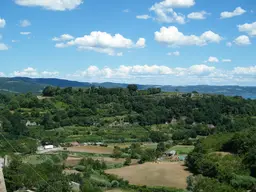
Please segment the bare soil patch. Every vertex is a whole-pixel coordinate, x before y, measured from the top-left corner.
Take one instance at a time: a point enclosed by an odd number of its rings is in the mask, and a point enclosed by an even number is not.
[[[185,189],[187,185],[186,183],[186,179],[190,174],[191,176],[190,172],[186,171],[186,167],[181,163],[177,162],[162,162],[160,163],[147,163],[140,165],[136,165],[114,169],[106,170],[106,173],[116,175],[127,180],[132,184],[136,185],[159,186],[173,187],[178,188]]]
[[[67,148],[67,151],[76,152],[83,152],[90,153],[105,154],[111,154],[113,153],[113,149],[112,148],[97,146],[77,146],[75,147],[71,147]]]
[[[65,165],[68,166],[73,166],[78,165],[82,158],[74,157],[68,157],[65,161]]]

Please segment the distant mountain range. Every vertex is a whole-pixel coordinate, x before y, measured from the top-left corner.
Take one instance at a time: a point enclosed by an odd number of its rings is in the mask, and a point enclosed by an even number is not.
[[[93,83],[73,81],[61,79],[51,78],[38,78],[16,77],[12,78],[0,78],[0,91],[5,92],[24,93],[31,92],[36,94],[40,94],[45,87],[50,85],[51,86],[58,86],[63,88],[66,87],[84,87],[99,86],[109,88],[119,87],[124,88],[129,84],[108,82],[100,83]],[[169,92],[173,92],[177,91],[186,93],[187,92],[198,91],[196,92],[202,93],[219,94],[223,94],[229,96],[241,96],[245,98],[249,98],[256,99],[256,87],[232,86],[213,86],[205,85],[183,86],[159,85],[138,85],[138,88],[142,90],[147,89],[151,87],[158,87],[162,89],[162,91]]]

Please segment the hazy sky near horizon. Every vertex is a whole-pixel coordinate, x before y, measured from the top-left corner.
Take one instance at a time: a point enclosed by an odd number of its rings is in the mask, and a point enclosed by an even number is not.
[[[103,82],[107,81],[116,82],[148,84],[181,85],[207,84],[212,85],[256,85],[256,0],[234,0],[230,1],[214,0],[133,0],[126,1],[110,0],[0,0],[0,76],[7,77],[17,76],[34,77],[52,77],[91,82]]]

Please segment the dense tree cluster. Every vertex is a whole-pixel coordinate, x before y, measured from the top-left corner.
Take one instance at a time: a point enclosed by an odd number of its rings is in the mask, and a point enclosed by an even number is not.
[[[214,135],[200,141],[196,145],[194,151],[189,154],[187,158],[186,163],[190,170],[196,174],[200,174],[205,177],[212,178],[212,179],[201,178],[199,184],[201,185],[205,182],[209,182],[213,184],[217,182],[224,183],[230,187],[233,187],[233,189],[241,189],[241,191],[252,190],[256,185],[256,176],[255,172],[256,162],[256,150],[255,146],[256,140],[255,141],[256,136],[255,129],[251,128],[253,129],[245,130],[235,133],[228,133],[220,135]],[[231,189],[226,191],[232,191]]]

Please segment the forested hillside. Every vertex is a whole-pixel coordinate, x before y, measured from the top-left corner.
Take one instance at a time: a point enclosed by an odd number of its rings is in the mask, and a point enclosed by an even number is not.
[[[167,149],[176,144],[188,145],[195,144],[195,149],[187,157],[186,164],[191,171],[201,176],[188,177],[188,188],[192,191],[206,191],[211,187],[211,191],[246,191],[256,186],[255,171],[255,149],[256,107],[256,100],[246,99],[239,97],[228,97],[221,95],[214,95],[200,94],[196,92],[190,93],[170,93],[162,92],[160,88],[150,88],[146,90],[138,90],[137,85],[128,85],[127,88],[114,88],[92,87],[86,89],[69,87],[63,88],[49,86],[44,89],[41,96],[36,96],[30,93],[24,94],[5,93],[0,94],[0,126],[1,130],[0,149],[2,155],[15,153],[32,154],[36,152],[38,145],[51,144],[58,146],[70,142],[101,142],[106,144],[110,143],[139,142],[149,142],[158,143],[157,149],[144,150],[138,145],[133,145],[128,149],[115,148],[112,157],[117,158],[126,158],[129,165],[129,158],[139,159],[139,163],[156,160]],[[47,187],[38,181],[41,179],[36,177],[17,182],[17,178],[12,176],[13,171],[17,168],[23,176],[31,173],[16,159],[10,168],[6,169],[7,185],[10,191],[19,189],[24,185],[29,188],[37,186],[37,190]],[[64,183],[60,191],[70,191],[66,181],[73,178],[67,178],[61,174],[61,167],[52,172],[58,175],[55,179],[52,174],[50,178],[47,173],[52,171],[52,165],[45,165],[33,167],[37,170],[41,171],[45,179],[54,184],[57,177]],[[99,171],[106,168],[98,166],[94,169]],[[87,186],[96,187],[97,183],[91,183]],[[86,163],[81,167],[85,171]],[[14,181],[18,185],[11,185]],[[77,176],[75,181],[80,181]],[[118,180],[113,178],[108,181]]]
[[[100,83],[94,83],[74,81],[62,79],[50,78],[38,78],[18,77],[6,78],[0,77],[0,91],[19,93],[24,93],[31,92],[35,94],[41,94],[43,89],[47,86],[55,86],[63,88],[71,87],[76,88],[88,88],[93,86],[97,87],[112,88],[126,88],[129,84],[121,83],[106,82]],[[183,86],[161,85],[143,85],[138,84],[137,86],[139,90],[146,90],[153,87],[156,88],[160,88],[166,92],[173,92],[190,93],[196,91],[200,93],[209,94],[222,94],[228,96],[241,96],[245,98],[249,98],[256,99],[256,87],[231,86],[221,86],[205,85]]]

